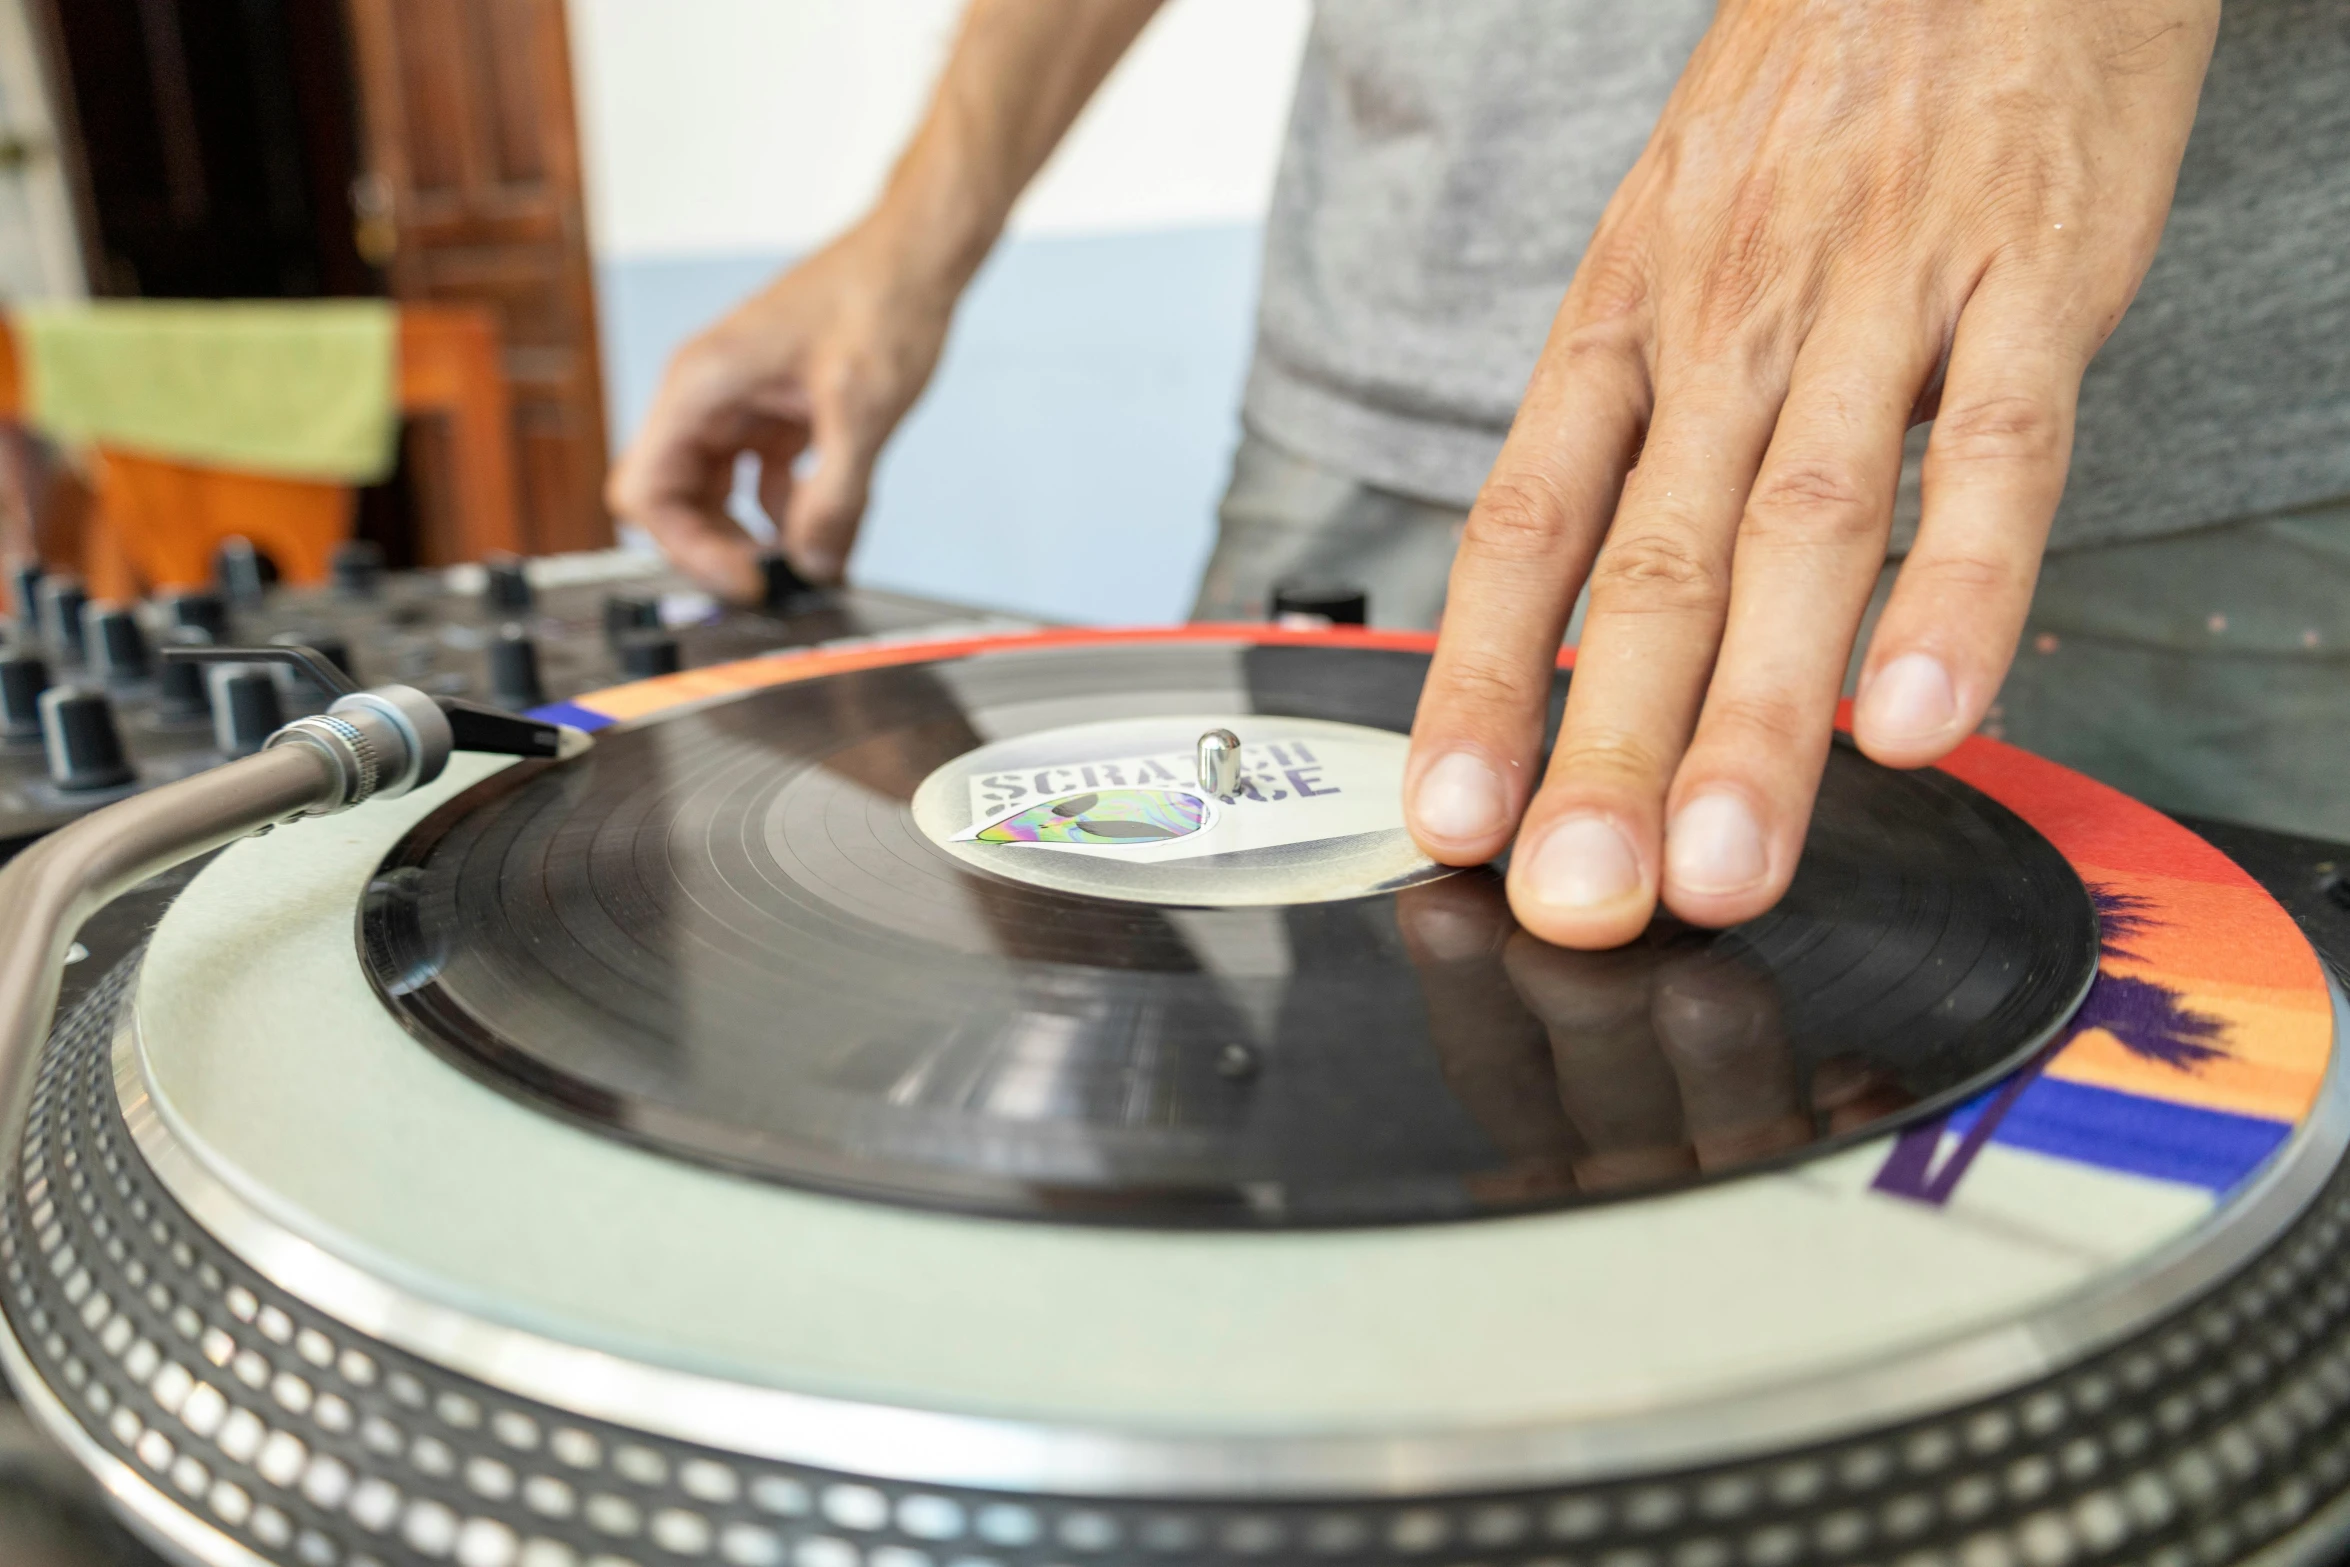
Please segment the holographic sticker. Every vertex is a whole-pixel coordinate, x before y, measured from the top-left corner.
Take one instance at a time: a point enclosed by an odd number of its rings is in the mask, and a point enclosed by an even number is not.
[[[1100,847],[1149,844],[1184,837],[1203,830],[1213,819],[1209,803],[1198,795],[1176,791],[1126,788],[1092,791],[1064,796],[1025,808],[967,835],[982,842],[1001,843],[1073,844]]]

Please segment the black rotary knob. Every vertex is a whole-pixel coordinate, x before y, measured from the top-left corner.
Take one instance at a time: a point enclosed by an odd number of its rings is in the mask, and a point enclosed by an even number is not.
[[[484,599],[490,608],[501,613],[520,614],[530,610],[534,603],[534,593],[521,558],[511,555],[493,556],[485,562]]]
[[[660,631],[637,631],[622,637],[618,649],[621,671],[632,678],[645,678],[674,673],[682,666],[678,642],[672,637]]]
[[[152,660],[147,638],[133,610],[126,605],[95,600],[84,609],[84,641],[91,674],[112,686],[144,680],[152,670]]]
[[[526,628],[518,625],[506,625],[499,630],[488,645],[490,687],[493,701],[499,706],[518,711],[542,705],[546,699],[542,682],[536,643]]]
[[[608,595],[604,602],[604,623],[607,640],[616,648],[631,634],[646,631],[658,631],[662,626],[659,598],[648,594],[623,592]]]
[[[781,550],[762,553],[759,561],[763,582],[763,607],[771,612],[781,613],[789,611],[818,590],[795,570]]]
[[[1276,585],[1273,592],[1270,618],[1275,621],[1327,626],[1367,624],[1368,600],[1364,589],[1337,583],[1294,581]]]
[[[45,660],[31,648],[12,648],[0,655],[0,738],[21,741],[38,737],[41,731],[39,699],[49,688],[49,670]]]
[[[39,700],[42,732],[50,780],[62,791],[91,792],[121,787],[134,780],[109,698],[102,691],[60,687],[44,693]]]
[[[333,588],[340,597],[363,599],[373,597],[379,589],[385,566],[384,553],[380,545],[368,540],[352,539],[337,545],[330,557],[330,575]]]
[[[50,575],[42,580],[39,591],[41,633],[52,655],[63,664],[79,665],[84,659],[83,612],[89,600],[80,579],[65,575]]]
[[[285,722],[274,679],[266,669],[253,666],[231,666],[218,675],[211,695],[216,749],[229,758],[251,755]]]
[[[161,600],[161,612],[166,625],[202,633],[206,640],[215,644],[226,644],[230,639],[227,601],[217,592],[205,589],[172,593]]]
[[[12,589],[10,611],[26,641],[38,634],[39,608],[39,589],[45,573],[39,560],[20,562],[11,570],[10,577]]]
[[[210,698],[205,665],[192,661],[167,659],[159,666],[156,682],[156,718],[165,723],[182,724],[209,719]],[[174,640],[187,645],[202,646],[207,640],[199,633],[185,630],[175,633]]]
[[[215,582],[230,603],[238,605],[257,605],[266,595],[267,577],[262,559],[249,539],[233,535],[221,543],[214,555]]]

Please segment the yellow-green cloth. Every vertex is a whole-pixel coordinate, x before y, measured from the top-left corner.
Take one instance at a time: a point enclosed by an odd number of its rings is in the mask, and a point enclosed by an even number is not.
[[[396,455],[396,310],[380,299],[246,302],[129,301],[15,308],[13,316],[24,349],[28,421],[38,430],[71,444],[101,443],[138,454],[225,468],[364,485],[388,475]]]

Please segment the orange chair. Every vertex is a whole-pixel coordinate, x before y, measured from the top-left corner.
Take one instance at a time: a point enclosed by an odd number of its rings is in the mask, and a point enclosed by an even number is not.
[[[96,502],[82,533],[79,567],[94,597],[128,599],[149,591],[199,586],[209,579],[217,546],[232,535],[248,538],[277,565],[284,580],[298,584],[325,581],[333,548],[351,535],[357,494],[344,484],[234,471],[128,452],[101,444],[89,454]],[[524,542],[517,501],[509,399],[495,320],[485,311],[459,307],[402,307],[399,318],[397,402],[404,415],[445,420],[448,440],[447,504],[435,509],[450,525],[427,528],[421,553],[433,564],[522,549]],[[25,395],[15,336],[0,322],[0,417],[23,420]]]

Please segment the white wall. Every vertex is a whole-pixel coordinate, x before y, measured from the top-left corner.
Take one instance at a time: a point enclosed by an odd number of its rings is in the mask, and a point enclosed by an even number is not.
[[[800,252],[838,230],[869,202],[918,115],[961,13],[957,0],[571,0],[597,249],[604,258]],[[1014,234],[1085,234],[1258,221],[1263,212],[1307,16],[1306,0],[1171,0],[1101,91],[1013,217]]]
[[[1169,0],[1016,210],[1010,235],[973,285],[933,386],[888,452],[850,575],[857,581],[1070,621],[1148,622],[1180,619],[1205,552],[1238,427],[1235,408],[1251,342],[1258,238],[1308,14],[1307,0]],[[775,271],[850,221],[872,197],[920,110],[960,13],[960,0],[570,0],[615,441],[630,435],[674,345]]]

